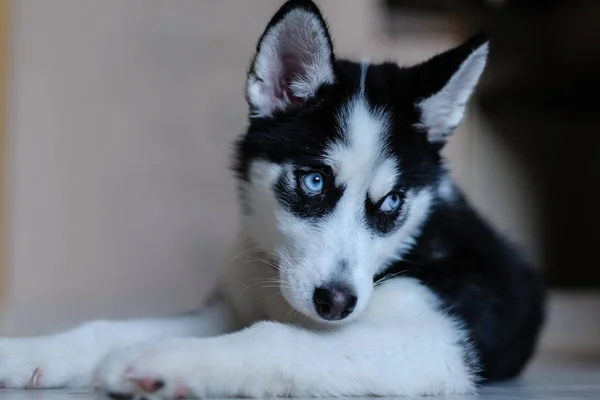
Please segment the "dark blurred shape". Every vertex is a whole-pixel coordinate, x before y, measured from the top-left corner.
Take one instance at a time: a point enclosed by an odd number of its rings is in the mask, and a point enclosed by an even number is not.
[[[455,11],[461,9],[466,9],[485,8],[488,2],[481,0],[384,0],[384,6],[389,10],[393,12],[402,12],[407,11],[411,12],[420,11],[428,13],[433,13]]]
[[[600,88],[600,0],[509,0],[503,1],[383,0],[390,26],[398,15],[416,13],[443,20],[453,25],[453,31],[463,39],[479,31],[486,31],[492,40],[489,66],[477,100],[485,118],[493,125],[492,133],[506,142],[526,167],[522,171],[537,191],[537,208],[541,214],[544,252],[542,268],[550,285],[557,287],[600,288],[599,238],[600,216],[600,115],[598,111]],[[391,29],[390,34],[402,34]]]

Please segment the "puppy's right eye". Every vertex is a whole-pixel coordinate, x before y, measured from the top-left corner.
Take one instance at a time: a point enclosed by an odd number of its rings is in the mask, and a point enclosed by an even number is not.
[[[397,211],[400,206],[402,202],[402,197],[400,193],[394,192],[386,196],[380,206],[380,211],[387,213],[391,213]]]
[[[307,195],[312,196],[318,195],[322,193],[324,188],[324,177],[320,172],[312,171],[301,176],[300,179],[301,188]]]

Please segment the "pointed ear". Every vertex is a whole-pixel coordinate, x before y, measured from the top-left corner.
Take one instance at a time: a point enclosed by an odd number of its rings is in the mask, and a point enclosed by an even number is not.
[[[278,110],[285,110],[291,107],[300,105],[315,94],[321,85],[333,83],[335,79],[333,69],[334,61],[333,46],[324,20],[315,4],[307,0],[292,0],[285,3],[270,21],[257,46],[257,51],[248,73],[246,94],[251,110],[251,117],[268,117]]]
[[[418,128],[425,130],[431,142],[444,142],[462,120],[467,103],[486,65],[489,44],[486,37],[480,35],[453,49],[438,55],[423,64],[414,67],[412,85],[417,98],[416,106],[420,114],[420,121],[417,125]]]

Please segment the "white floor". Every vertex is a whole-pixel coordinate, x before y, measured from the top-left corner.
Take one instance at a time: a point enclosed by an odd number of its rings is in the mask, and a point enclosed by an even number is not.
[[[516,381],[485,387],[479,396],[473,396],[473,398],[506,400],[513,399],[556,399],[567,400],[600,399],[600,359],[586,360],[581,358],[572,360],[564,359],[541,359],[534,362],[521,378]]]

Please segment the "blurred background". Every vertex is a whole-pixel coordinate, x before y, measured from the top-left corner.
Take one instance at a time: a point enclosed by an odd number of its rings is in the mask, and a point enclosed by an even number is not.
[[[236,232],[237,209],[234,182],[229,170],[232,140],[244,130],[247,108],[243,94],[245,76],[257,39],[282,0],[103,0],[1,0],[2,71],[6,102],[3,107],[6,129],[0,141],[3,246],[0,295],[0,335],[27,335],[63,329],[91,318],[124,317],[167,314],[197,307],[214,281],[217,267],[232,257],[229,247]],[[339,56],[413,64],[448,48],[483,29],[493,37],[489,66],[465,120],[446,149],[457,180],[483,215],[524,249],[551,287],[548,322],[541,345],[543,352],[600,355],[600,263],[597,259],[600,219],[600,120],[597,93],[600,89],[600,1],[555,0],[318,0],[329,23]]]

